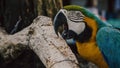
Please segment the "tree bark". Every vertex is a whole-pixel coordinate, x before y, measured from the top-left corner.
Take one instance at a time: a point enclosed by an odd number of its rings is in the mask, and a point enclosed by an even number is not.
[[[40,59],[44,64],[46,67],[47,68],[78,68],[78,63],[74,55],[63,39],[58,37],[57,36],[54,32],[53,25],[52,27],[52,22],[50,18],[42,16],[38,16],[30,26],[29,26],[23,30],[13,35],[9,35],[7,34],[2,30],[1,29],[0,36],[0,59],[1,59],[6,62],[9,62],[13,60],[17,57],[23,52],[21,51],[29,47],[38,55]]]

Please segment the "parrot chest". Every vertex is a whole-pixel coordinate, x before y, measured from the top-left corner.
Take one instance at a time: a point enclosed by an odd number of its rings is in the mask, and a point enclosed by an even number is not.
[[[97,55],[96,54],[100,53],[100,52],[95,42],[81,43],[77,42],[76,45],[77,43],[77,49],[79,54],[85,58],[88,59],[93,58]]]
[[[97,46],[96,42],[92,41],[90,42],[84,43],[76,42],[78,52],[82,58],[88,60],[86,61],[90,61],[94,63],[99,66],[99,68],[108,68],[108,66],[105,61],[98,47]],[[102,66],[103,67],[101,67],[101,66]]]

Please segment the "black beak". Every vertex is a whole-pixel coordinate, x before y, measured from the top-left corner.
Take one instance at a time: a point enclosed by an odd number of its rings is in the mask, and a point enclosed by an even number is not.
[[[56,15],[54,19],[54,22],[53,23],[55,32],[58,36],[58,32],[61,34],[62,33],[64,29],[63,25],[66,24],[67,24],[67,19],[63,11],[60,10]]]

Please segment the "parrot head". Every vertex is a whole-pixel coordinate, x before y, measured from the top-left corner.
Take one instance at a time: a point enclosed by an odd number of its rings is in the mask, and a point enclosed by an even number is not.
[[[90,39],[93,32],[93,31],[98,29],[102,27],[107,25],[108,27],[108,24],[103,22],[103,21],[96,16],[88,10],[80,6],[72,5],[68,5],[70,6],[65,6],[64,8],[59,10],[59,11],[54,18],[54,22],[53,23],[55,32],[58,36],[58,33],[60,33],[64,39],[72,39],[76,40],[80,42],[85,42],[89,40]],[[94,21],[96,22],[94,23],[89,23],[93,21]],[[86,18],[89,19],[91,19],[86,21]]]
[[[88,41],[92,34],[92,28],[88,26],[86,22],[84,20],[85,16],[83,12],[84,11],[86,10],[79,6],[67,6],[65,7],[59,11],[56,15],[54,19],[54,23],[52,24],[54,24],[54,28],[57,35],[58,35],[58,32],[61,34],[64,39],[73,39],[77,40],[81,42]]]

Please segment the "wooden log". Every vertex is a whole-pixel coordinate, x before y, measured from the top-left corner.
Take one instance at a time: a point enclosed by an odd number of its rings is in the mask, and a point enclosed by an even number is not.
[[[46,67],[47,68],[79,68],[78,65],[78,63],[74,55],[70,49],[67,45],[65,41],[61,38],[56,35],[53,28],[51,19],[47,17],[42,16],[38,16],[31,25],[19,32],[13,35],[8,35],[3,31],[1,29],[0,36],[0,56],[6,61],[11,61],[11,60],[16,58],[17,57],[21,54],[22,50],[27,49],[25,48],[29,47],[35,52]]]

